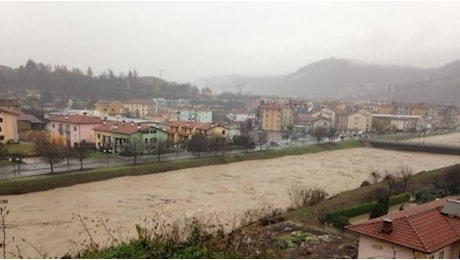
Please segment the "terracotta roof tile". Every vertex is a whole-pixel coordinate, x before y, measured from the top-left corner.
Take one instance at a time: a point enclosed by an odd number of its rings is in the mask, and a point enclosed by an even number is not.
[[[50,121],[53,122],[72,123],[73,124],[100,124],[104,121],[99,117],[90,116],[84,115],[67,115],[69,116],[64,116],[54,117],[50,118]]]
[[[138,131],[142,131],[147,129],[151,127],[151,126],[144,124],[127,123],[111,121],[93,128],[93,130],[104,132],[108,132],[122,134],[126,134],[128,135],[136,133]]]
[[[444,198],[414,207],[392,214],[384,216],[361,223],[345,227],[349,230],[378,239],[421,251],[427,253],[432,253],[456,241],[460,241],[460,218],[450,217],[440,212],[447,200],[448,199]],[[388,218],[392,219],[393,231],[387,234],[381,232],[384,218]]]
[[[0,112],[2,112],[10,114],[17,116],[18,116],[21,114],[19,113],[11,110],[0,108]]]

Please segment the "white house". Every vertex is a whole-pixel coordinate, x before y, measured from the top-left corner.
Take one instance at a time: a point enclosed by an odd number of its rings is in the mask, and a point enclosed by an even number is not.
[[[460,249],[460,200],[444,198],[420,205],[416,206],[391,214],[352,225],[346,226],[346,229],[358,234],[359,236],[359,243],[358,258],[367,259],[375,258],[379,259],[388,258],[398,259],[399,258],[407,259],[414,258],[444,258],[455,259],[459,257]]]

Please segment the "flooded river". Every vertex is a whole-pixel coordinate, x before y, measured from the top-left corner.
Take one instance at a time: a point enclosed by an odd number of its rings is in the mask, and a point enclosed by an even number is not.
[[[73,217],[77,214],[89,217],[85,222],[92,228],[91,220],[98,218],[109,219],[108,225],[114,229],[121,229],[115,235],[123,239],[135,235],[135,224],[141,223],[143,218],[162,218],[172,220],[195,216],[205,219],[214,216],[218,217],[220,222],[230,223],[248,209],[258,208],[268,205],[285,209],[290,205],[288,190],[294,185],[301,185],[324,188],[330,195],[357,187],[368,178],[370,172],[396,169],[403,164],[412,168],[414,172],[433,169],[459,163],[459,156],[394,151],[369,148],[355,148],[346,150],[334,151],[264,160],[240,162],[226,165],[209,166],[135,177],[125,177],[22,195],[0,196],[0,199],[7,199],[10,213],[7,217],[7,234],[9,238],[15,236],[15,242],[11,242],[7,248],[9,252],[17,252],[15,245],[19,246],[22,257],[44,257],[36,251],[46,252],[48,257],[60,257],[67,252],[75,249],[80,242],[89,236],[80,233],[85,230],[78,219]],[[108,235],[101,228],[91,236],[100,241],[107,241]],[[443,137],[458,140],[460,134],[451,134]],[[26,243],[19,240],[25,237]]]

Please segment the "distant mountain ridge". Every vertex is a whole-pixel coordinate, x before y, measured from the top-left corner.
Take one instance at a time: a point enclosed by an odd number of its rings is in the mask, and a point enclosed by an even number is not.
[[[389,98],[394,101],[411,102],[418,102],[460,104],[460,60],[452,62],[441,67],[425,69],[415,67],[373,64],[345,59],[329,58],[305,66],[290,74],[283,76],[257,77],[249,77],[236,75],[201,79],[197,84],[204,84],[214,90],[226,89],[233,92],[237,84],[244,85],[244,92],[249,93],[285,96],[299,96],[307,98],[319,98],[332,99],[345,98],[353,100],[364,99],[385,99]]]

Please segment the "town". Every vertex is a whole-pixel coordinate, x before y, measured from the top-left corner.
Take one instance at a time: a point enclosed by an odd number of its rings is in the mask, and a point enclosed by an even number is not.
[[[258,145],[278,146],[283,143],[305,143],[305,140],[342,139],[403,132],[420,133],[442,130],[454,130],[460,128],[460,112],[455,105],[402,104],[394,102],[372,101],[353,104],[342,102],[319,102],[297,98],[265,97],[244,97],[247,101],[244,107],[227,107],[225,110],[221,104],[227,101],[221,97],[213,99],[209,88],[202,93],[216,104],[211,106],[199,104],[192,100],[159,98],[119,100],[99,100],[90,107],[79,109],[74,108],[75,100],[69,99],[66,108],[52,103],[40,104],[38,98],[28,97],[17,99],[0,99],[1,130],[0,141],[6,144],[29,141],[32,131],[48,131],[51,137],[60,137],[64,146],[76,147],[83,143],[99,151],[117,154],[124,156],[134,154],[153,154],[159,150],[164,153],[174,147],[181,147],[204,152],[213,149],[223,150],[227,144],[235,144],[245,148],[250,147],[254,149]],[[194,147],[189,145],[193,139],[200,139],[200,144]]]

